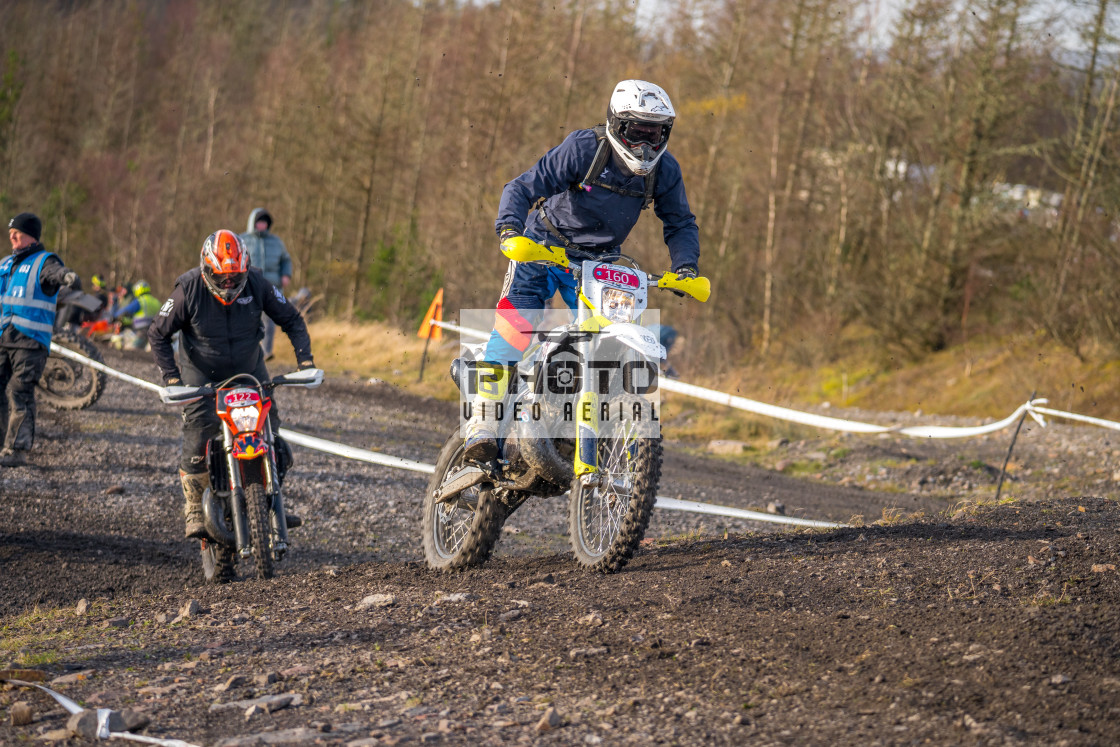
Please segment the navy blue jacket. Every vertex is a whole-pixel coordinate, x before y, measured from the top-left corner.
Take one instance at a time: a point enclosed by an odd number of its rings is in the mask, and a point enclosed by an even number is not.
[[[547,197],[544,208],[549,219],[569,241],[587,249],[605,251],[621,246],[640,217],[643,198],[622,195],[594,185],[589,191],[570,189],[583,179],[594,158],[598,142],[592,129],[582,129],[570,133],[563,142],[550,150],[530,169],[504,186],[495,227],[498,233],[503,225],[511,225],[547,241],[552,235],[541,222],[537,211],[530,209],[539,197]],[[663,223],[663,231],[674,272],[685,266],[698,267],[699,234],[694,215],[689,208],[679,162],[667,151],[659,160],[655,184],[653,210]],[[603,182],[638,193],[644,193],[645,177],[631,175],[612,152],[612,156],[599,178]]]

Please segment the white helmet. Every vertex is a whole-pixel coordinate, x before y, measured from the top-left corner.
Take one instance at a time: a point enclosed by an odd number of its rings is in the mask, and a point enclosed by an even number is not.
[[[607,137],[614,151],[634,174],[643,176],[651,172],[664,152],[675,118],[675,111],[666,92],[657,85],[642,80],[624,80],[617,84],[610,99],[607,117]]]

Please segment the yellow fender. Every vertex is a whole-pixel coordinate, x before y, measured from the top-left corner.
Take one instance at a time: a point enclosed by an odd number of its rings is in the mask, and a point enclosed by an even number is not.
[[[711,284],[709,279],[703,276],[691,278],[679,278],[676,273],[667,272],[657,281],[657,287],[682,292],[701,302],[705,302],[709,299],[711,292]]]
[[[597,314],[581,322],[579,326],[580,330],[586,332],[599,332],[614,323],[602,315]],[[588,307],[591,306],[590,302],[587,302]]]
[[[574,472],[576,476],[598,472],[597,438],[599,429],[599,398],[595,392],[584,392],[578,402],[575,417],[577,429],[576,446],[574,461]]]
[[[564,250],[559,247],[551,247],[540,244],[524,236],[517,236],[502,241],[500,247],[503,254],[511,260],[519,262],[546,262],[566,268],[570,265]]]

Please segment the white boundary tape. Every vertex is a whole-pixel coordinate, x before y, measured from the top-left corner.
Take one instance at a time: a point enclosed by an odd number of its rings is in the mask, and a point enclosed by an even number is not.
[[[935,426],[883,426],[817,415],[752,400],[669,379],[662,378],[660,385],[663,389],[761,415],[825,429],[845,432],[874,434],[891,433],[917,438],[959,438],[987,434],[1010,427],[1025,413],[1045,428],[1044,415],[1077,421],[1119,431],[1120,422],[1043,407],[1049,401],[1041,398],[1026,402],[1006,418],[986,425],[967,427]],[[434,465],[362,449],[281,428],[279,433],[291,443],[344,457],[379,465],[430,474],[434,473]],[[674,499],[658,496],[655,506],[665,510],[684,511],[764,522],[819,528],[840,528],[844,524],[776,515],[732,507]],[[115,370],[52,342],[51,351],[151,391],[160,391],[160,386]],[[484,339],[489,338],[489,333],[441,321],[432,321],[436,326],[468,336]]]
[[[871,434],[892,433],[917,438],[937,438],[941,439],[971,437],[995,432],[1012,426],[1026,412],[1042,426],[1046,425],[1041,416],[1045,414],[1095,425],[1120,431],[1120,423],[1114,421],[1041,407],[1048,399],[1036,399],[1026,402],[1004,419],[985,425],[965,427],[941,426],[884,426],[819,415],[769,404],[662,377],[658,381],[661,389],[773,418],[834,431]],[[434,320],[432,324],[475,338],[488,339],[490,333]]]
[[[109,731],[108,724],[112,709],[96,709],[98,720],[98,739],[117,738],[169,747],[199,747],[186,741],[175,739],[163,739],[125,732]],[[11,678],[0,678],[0,680],[9,682],[16,685],[37,688],[45,692],[71,714],[81,713],[84,709],[73,700],[51,689],[39,684]]]
[[[146,389],[157,392],[162,388],[158,385],[118,371],[62,346],[52,341],[50,346],[51,352],[64,356],[87,366]]]
[[[430,324],[452,331],[457,332],[464,336],[473,337],[481,339],[489,339],[490,334],[479,330],[460,326],[452,323],[434,320]]]
[[[1022,405],[1006,418],[986,425],[966,427],[938,426],[883,426],[813,414],[764,403],[733,395],[726,394],[669,379],[661,379],[659,384],[662,389],[709,401],[781,420],[842,432],[871,434],[892,433],[917,438],[929,438],[946,439],[978,436],[1004,429],[1014,424],[1023,413],[1031,410],[1034,403],[1046,403],[1045,399],[1033,400]]]
[[[1033,402],[1030,411],[1035,420],[1042,426],[1046,425],[1043,419],[1038,416],[1047,415],[1082,422],[1114,430],[1120,430],[1120,423],[1104,419],[1063,411],[1042,407],[1033,406]],[[1046,402],[1046,400],[1035,400],[1035,402]]]
[[[668,510],[691,512],[712,515],[717,515],[748,520],[815,528],[841,528],[849,526],[845,524],[777,515],[748,510],[690,501],[681,500],[657,496],[655,507]]]
[[[282,428],[278,431],[288,442],[316,450],[374,464],[428,474],[435,473],[434,465],[366,450]],[[847,525],[763,513],[748,510],[689,501],[682,501],[658,496],[654,507],[668,510],[685,511],[767,522],[818,528],[837,528]],[[149,390],[159,392],[161,386],[115,370],[52,342],[51,350],[112,376]]]
[[[279,428],[280,435],[290,443],[352,459],[380,465],[429,474],[435,473],[435,466],[429,464],[362,449],[300,433],[284,428]]]

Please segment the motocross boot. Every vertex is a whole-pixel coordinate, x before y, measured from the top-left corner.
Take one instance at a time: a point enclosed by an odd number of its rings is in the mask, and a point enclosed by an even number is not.
[[[493,460],[500,454],[497,443],[498,429],[503,413],[505,397],[512,368],[495,365],[489,366],[483,364],[476,369],[477,381],[476,394],[471,404],[471,415],[465,426],[464,458],[469,461],[486,462]]]
[[[180,471],[180,476],[184,498],[185,532],[185,538],[207,538],[202,505],[202,498],[205,491],[210,486],[208,473],[188,474]]]
[[[497,435],[496,423],[493,418],[493,413],[496,403],[476,397],[472,405],[472,415],[466,424],[464,448],[464,458],[469,461],[487,462],[492,460],[498,456]]]
[[[0,451],[0,466],[7,467],[16,467],[26,465],[26,450],[6,448]]]

